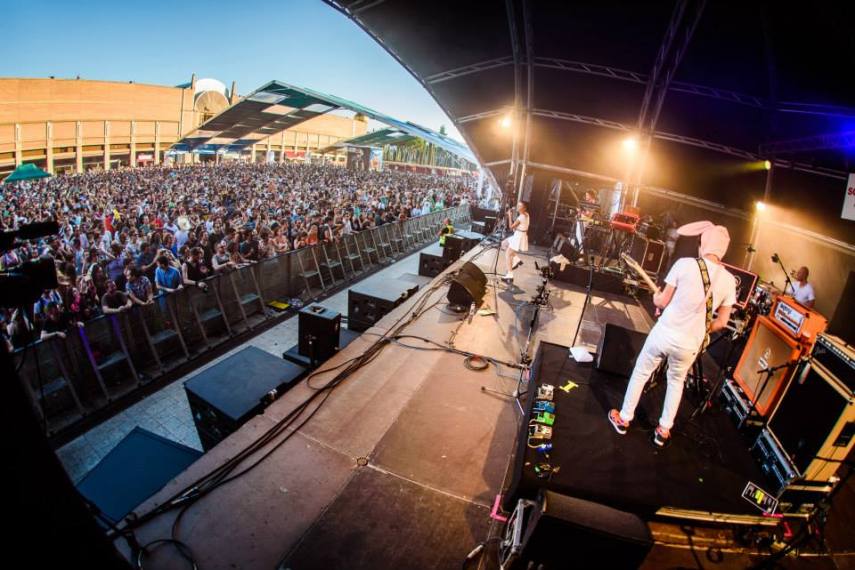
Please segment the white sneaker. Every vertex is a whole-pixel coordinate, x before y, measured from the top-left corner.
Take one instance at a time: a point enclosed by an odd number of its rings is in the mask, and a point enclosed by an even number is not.
[[[512,272],[510,271],[509,270],[502,278],[502,279],[507,280],[513,280],[514,277]]]

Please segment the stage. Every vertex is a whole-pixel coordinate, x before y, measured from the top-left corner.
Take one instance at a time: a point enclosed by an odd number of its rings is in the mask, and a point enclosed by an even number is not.
[[[426,286],[340,352],[320,369],[346,366],[420,306],[426,310],[368,362],[304,411],[300,421],[244,465],[269,452],[269,456],[242,476],[214,490],[184,511],[175,536],[190,547],[200,568],[351,568],[459,568],[467,554],[478,544],[500,533],[502,524],[490,516],[497,497],[511,482],[508,475],[516,450],[522,408],[510,394],[517,388],[521,370],[515,367],[525,343],[533,308],[528,304],[542,280],[534,264],[546,265],[545,251],[530,251],[511,286],[489,276],[484,305],[497,311],[490,316],[452,314],[446,307],[444,278],[471,258],[485,273],[493,273],[496,250],[476,248],[434,280],[435,291]],[[283,420],[331,377],[333,373],[305,379],[205,455],[153,497],[134,510],[139,516],[149,511],[197,479],[215,469]],[[620,438],[597,408],[587,428],[598,433],[589,443],[613,440],[611,450],[622,453],[643,453],[642,483],[669,471],[656,463],[680,461],[680,470],[704,478],[705,468],[697,459],[687,460],[683,441],[658,454],[636,433]],[[584,290],[553,281],[549,308],[542,309],[529,354],[542,342],[569,346],[583,309]],[[647,331],[652,323],[645,311],[628,297],[594,294],[583,318],[579,342],[595,348],[605,322]],[[169,511],[135,529],[140,544],[169,537],[178,510]],[[147,557],[146,568],[186,569],[187,562],[174,547],[163,546]],[[624,506],[651,515],[662,500],[661,485],[654,490],[639,490]],[[482,372],[464,367],[464,357],[443,347],[487,356],[497,363]],[[693,552],[679,548],[663,555],[661,543],[650,553],[654,559],[689,565]],[[686,493],[676,505],[689,508],[713,508],[710,499]],[[622,388],[618,383],[597,394],[610,400],[596,403],[604,409],[618,405]],[[569,460],[562,468],[574,481],[565,490],[584,490],[585,471],[575,471]],[[664,534],[680,534],[677,526],[665,526]],[[498,274],[505,271],[503,255],[498,261]],[[127,546],[121,538],[115,543],[127,554]],[[659,395],[649,399],[652,406],[660,405]],[[591,493],[586,495],[605,501],[610,498]],[[617,479],[616,487],[629,480]]]

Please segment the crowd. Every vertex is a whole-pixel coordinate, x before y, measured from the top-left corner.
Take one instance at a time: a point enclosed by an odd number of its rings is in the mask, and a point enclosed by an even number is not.
[[[155,167],[80,174],[5,185],[0,192],[0,229],[6,231],[31,222],[55,220],[61,225],[59,235],[20,244],[15,249],[2,252],[0,271],[10,270],[30,259],[49,255],[57,265],[59,288],[45,291],[29,311],[5,310],[0,315],[5,340],[17,348],[37,336],[64,335],[68,327],[100,314],[125,310],[135,305],[151,304],[158,291],[171,292],[186,286],[206,287],[204,280],[211,275],[314,244],[339,240],[348,234],[450,207],[474,199],[474,186],[469,178],[439,177],[393,172],[353,171],[332,165],[232,163],[178,167]]]

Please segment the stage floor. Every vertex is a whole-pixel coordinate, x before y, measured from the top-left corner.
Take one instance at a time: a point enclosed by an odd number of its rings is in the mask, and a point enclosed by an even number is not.
[[[194,504],[183,516],[177,538],[189,545],[199,566],[206,569],[261,568],[304,569],[459,568],[469,551],[500,527],[489,515],[514,451],[520,413],[516,400],[507,396],[517,387],[518,370],[505,365],[478,372],[466,368],[460,355],[437,349],[415,336],[503,361],[518,362],[531,318],[529,302],[541,280],[533,263],[546,264],[545,251],[532,250],[510,286],[490,278],[484,304],[496,311],[496,315],[468,317],[450,313],[445,305],[446,285],[432,294],[426,305],[436,304],[403,332],[411,337],[387,344],[377,358],[366,364],[335,389],[311,420],[251,471]],[[323,377],[301,382],[207,454],[135,511],[143,514],[240,451],[290,413],[313,392],[312,386],[323,381]],[[551,308],[542,311],[530,354],[541,340],[569,346],[583,310],[584,290],[552,282]],[[625,297],[595,294],[582,320],[580,342],[595,347],[606,322],[647,331],[651,322],[644,310]],[[340,364],[361,354],[398,320],[410,313],[421,292],[363,334],[322,368]],[[137,529],[140,543],[168,537],[176,512],[169,512]],[[157,569],[184,569],[188,564],[175,549],[166,547],[156,550],[146,562]],[[496,251],[475,249],[464,257],[473,259],[486,272],[492,272]],[[666,558],[654,548],[655,559],[690,564],[694,553],[683,549]],[[502,255],[497,267],[499,273],[506,272]],[[602,431],[612,430],[603,417]],[[457,270],[463,259],[448,270]]]
[[[664,380],[652,387],[641,399],[633,423],[625,436],[617,434],[606,419],[608,409],[620,407],[627,382],[626,378],[598,371],[590,363],[580,364],[567,358],[567,347],[550,343],[541,343],[533,368],[534,387],[526,395],[531,396],[538,385],[546,383],[558,387],[572,381],[579,386],[566,393],[556,389],[554,398],[556,418],[553,428],[551,465],[562,468],[547,481],[536,479],[532,464],[543,459],[534,451],[523,447],[520,493],[532,499],[542,487],[568,495],[608,505],[650,519],[662,508],[680,509],[722,514],[760,516],[761,512],[740,496],[747,482],[752,481],[766,488],[765,478],[748,451],[749,444],[737,431],[733,421],[723,412],[713,408],[691,420],[695,397],[687,388],[684,393],[670,445],[666,449],[655,448],[650,439],[661,412],[666,385]],[[532,404],[527,398],[526,411]]]

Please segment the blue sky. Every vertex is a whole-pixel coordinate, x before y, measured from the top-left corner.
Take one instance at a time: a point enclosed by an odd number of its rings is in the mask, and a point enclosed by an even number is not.
[[[214,0],[198,2],[147,0],[141,2],[93,0],[0,0],[0,13],[4,13],[4,45],[20,48],[7,53],[0,65],[0,77],[76,77],[171,85],[188,82],[191,75],[216,78],[228,85],[236,79],[239,94],[245,94],[274,78],[338,95],[402,119],[412,121],[437,130],[444,124],[452,136],[461,139],[448,118],[418,82],[358,26],[319,0],[276,0],[272,2],[242,2]]]

